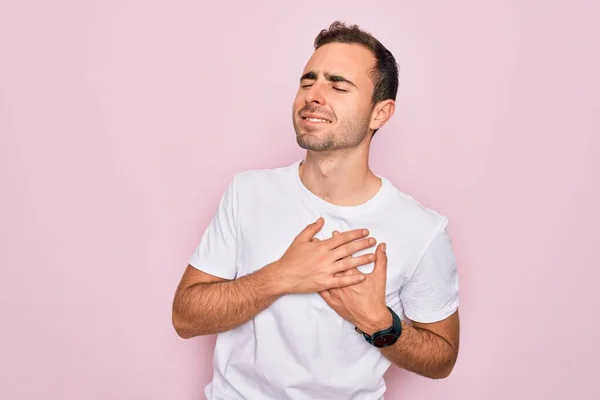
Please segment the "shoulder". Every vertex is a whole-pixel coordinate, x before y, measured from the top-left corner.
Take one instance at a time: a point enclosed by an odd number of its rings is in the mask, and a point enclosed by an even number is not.
[[[278,166],[270,168],[259,168],[249,169],[238,172],[233,175],[231,184],[234,186],[237,192],[244,191],[250,191],[255,192],[259,189],[263,189],[266,187],[276,187],[289,182],[293,178],[292,173],[292,169],[294,165],[290,166]]]
[[[396,215],[395,222],[400,223],[406,226],[409,226],[411,230],[427,241],[431,241],[436,235],[445,230],[448,225],[448,218],[434,209],[426,206],[411,195],[399,189],[388,181],[389,205],[395,210],[394,215]]]

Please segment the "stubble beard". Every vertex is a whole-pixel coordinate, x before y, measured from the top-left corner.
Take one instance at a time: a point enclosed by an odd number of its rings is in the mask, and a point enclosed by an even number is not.
[[[346,149],[358,146],[364,139],[368,132],[368,120],[360,120],[350,121],[341,124],[335,130],[324,127],[318,128],[310,128],[300,127],[296,119],[294,119],[294,128],[298,145],[305,150],[316,151],[326,151]]]

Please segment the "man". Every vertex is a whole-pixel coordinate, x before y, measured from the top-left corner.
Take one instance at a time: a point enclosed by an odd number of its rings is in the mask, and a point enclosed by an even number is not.
[[[387,179],[374,174],[367,165],[372,136],[393,116],[398,82],[398,69],[393,55],[377,40],[359,28],[336,22],[317,36],[314,51],[301,76],[292,116],[298,144],[307,151],[305,158],[289,166],[243,172],[234,176],[190,261],[174,296],[173,324],[181,338],[217,334],[213,381],[204,389],[207,399],[247,400],[382,399],[386,388],[383,376],[391,364],[430,378],[447,378],[455,364],[459,348],[458,279],[446,218],[424,207],[395,188]]]

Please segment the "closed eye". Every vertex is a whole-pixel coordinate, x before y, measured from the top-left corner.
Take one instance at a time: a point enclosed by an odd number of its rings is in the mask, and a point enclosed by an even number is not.
[[[348,92],[348,90],[333,86],[332,88],[336,91],[341,92]],[[306,89],[310,88],[313,84],[311,83],[312,84],[307,84],[301,85],[301,88]]]

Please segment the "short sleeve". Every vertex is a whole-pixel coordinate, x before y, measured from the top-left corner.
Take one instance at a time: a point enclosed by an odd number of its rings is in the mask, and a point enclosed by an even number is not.
[[[459,284],[456,261],[452,246],[451,239],[445,228],[438,232],[428,247],[420,261],[412,277],[401,290],[400,297],[406,317],[416,322],[429,323],[440,321],[448,317],[458,309],[459,301],[458,294]]]
[[[236,258],[237,248],[236,244],[237,196],[234,178],[230,183],[220,200],[217,210],[204,232],[200,241],[189,260],[190,265],[206,273],[225,279],[234,279],[236,276]]]

